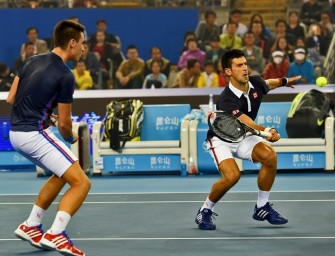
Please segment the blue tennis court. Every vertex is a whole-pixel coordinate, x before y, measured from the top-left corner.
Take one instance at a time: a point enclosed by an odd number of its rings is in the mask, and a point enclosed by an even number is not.
[[[251,217],[257,196],[256,173],[244,173],[239,183],[216,206],[214,210],[219,215],[216,219],[217,231],[200,231],[194,222],[195,214],[204,201],[212,184],[220,176],[214,175],[189,177],[169,176],[114,176],[92,177],[92,189],[83,206],[71,221],[67,230],[74,243],[88,255],[100,256],[109,255],[135,256],[142,255],[216,255],[220,254],[229,255],[333,255],[335,248],[334,222],[335,202],[335,175],[321,172],[311,173],[279,173],[270,197],[271,201],[279,212],[289,219],[289,224],[281,226],[273,226],[266,222],[256,222]],[[60,255],[56,252],[40,251],[15,237],[13,233],[19,223],[23,221],[29,214],[36,195],[45,178],[36,178],[35,172],[2,172],[0,176],[0,212],[2,217],[0,221],[0,255]],[[57,205],[57,199],[46,215],[43,224],[46,230],[52,223]]]

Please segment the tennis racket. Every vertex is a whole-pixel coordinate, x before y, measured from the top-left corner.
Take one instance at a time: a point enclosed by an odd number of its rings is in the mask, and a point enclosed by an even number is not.
[[[224,111],[213,111],[208,117],[208,123],[209,127],[214,133],[217,137],[224,141],[234,143],[242,141],[246,136],[248,132],[254,135],[265,137],[273,136],[270,132],[260,131],[253,128],[243,123],[236,117]]]

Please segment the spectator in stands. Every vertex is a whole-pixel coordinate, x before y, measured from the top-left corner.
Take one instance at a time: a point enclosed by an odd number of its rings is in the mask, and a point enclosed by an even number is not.
[[[160,65],[160,72],[163,73],[168,79],[170,72],[171,66],[170,61],[162,56],[162,53],[160,48],[156,46],[155,46],[151,48],[151,58],[148,60],[146,62],[144,74],[145,76],[151,73],[151,64],[154,60],[158,62]]]
[[[263,55],[262,49],[254,44],[255,40],[255,36],[254,36],[253,32],[250,31],[245,34],[243,38],[244,42],[244,46],[240,49],[244,52],[248,65],[249,75],[258,75],[262,74],[264,66]]]
[[[151,72],[147,75],[146,76],[143,83],[143,89],[149,89],[149,88],[153,89],[158,88],[162,88],[167,86],[167,79],[166,75],[161,72],[161,62],[158,60],[153,59],[150,63],[150,70]]]
[[[188,59],[187,62],[187,66],[183,70],[179,71],[172,85],[173,88],[197,88],[198,80],[201,72],[200,63],[198,59]]]
[[[331,16],[329,12],[330,11],[324,10],[321,14],[321,19],[320,23],[321,27],[321,31],[322,35],[326,37],[328,36],[332,37],[335,31],[335,26],[331,21]]]
[[[294,61],[293,51],[290,50],[287,40],[284,36],[280,36],[282,37],[278,37],[277,41],[276,39],[275,51],[279,50],[280,51],[284,53],[285,57],[289,62],[290,63]]]
[[[293,10],[289,12],[288,17],[288,23],[286,28],[286,32],[292,34],[297,38],[299,37],[304,38],[306,37],[306,30],[305,25],[301,25],[304,24],[300,22],[299,14],[298,11],[294,10]]]
[[[43,2],[43,0],[22,0],[20,1],[21,3],[21,7],[30,8],[36,8],[41,7],[41,6]]]
[[[313,64],[314,65],[314,69],[315,77],[320,77],[323,72],[323,65],[324,57],[322,61],[322,59],[319,53],[315,48],[308,48],[307,50],[305,39],[301,38],[297,38],[296,47],[301,47],[305,49],[306,51],[306,59],[310,60]]]
[[[301,75],[301,79],[297,82],[300,84],[315,84],[314,66],[312,62],[311,61],[306,59],[306,50],[303,48],[299,48],[299,47],[294,50],[294,62],[290,64],[288,72],[287,77],[291,77]]]
[[[258,22],[253,22],[251,25],[251,32],[254,34],[255,40],[254,44],[262,49],[263,53],[263,56],[266,61],[269,57],[270,53],[271,42],[269,38],[263,33],[263,28],[262,23]]]
[[[116,36],[115,36],[111,33],[107,32],[108,26],[108,24],[106,20],[104,19],[100,19],[96,21],[96,32],[95,32],[89,37],[89,41],[88,41],[90,46],[94,45],[97,43],[96,34],[99,32],[103,32],[105,35],[105,39],[106,43],[110,43],[111,44],[113,48],[120,49],[120,43]]]
[[[218,75],[219,75],[218,79],[219,83],[219,87],[226,87],[229,83],[229,78],[223,70],[221,65],[221,61],[218,61],[217,65]],[[221,57],[220,58],[221,60]]]
[[[271,52],[275,51],[276,50],[277,40],[281,37],[285,37],[288,43],[290,51],[291,50],[293,50],[295,48],[296,40],[295,36],[293,34],[287,33],[286,29],[287,27],[288,26],[286,21],[282,19],[280,19],[276,21],[275,26],[275,40],[271,48]]]
[[[237,9],[234,9],[230,11],[229,20],[229,21],[227,24],[223,25],[222,30],[222,34],[227,34],[227,27],[229,22],[235,22],[233,23],[237,24],[236,32],[235,32],[238,37],[243,38],[244,34],[248,31],[248,27],[245,24],[241,23],[242,15],[243,14],[241,10]]]
[[[205,64],[205,71],[201,73],[199,78],[198,81],[197,87],[200,88],[215,88],[219,87],[219,77],[215,70],[215,67],[213,62],[211,61],[207,61]]]
[[[289,66],[290,65],[288,61],[283,52],[276,50],[278,51],[274,51],[271,55],[271,59],[269,63],[266,66],[263,73],[263,79],[270,79],[278,77],[286,77],[288,72]]]
[[[188,50],[187,45],[187,43],[189,39],[193,39],[198,40],[196,35],[194,31],[186,31],[184,34],[183,48],[182,49],[180,55],[185,51],[187,51]]]
[[[218,67],[218,63],[220,63],[220,59],[224,52],[226,52],[226,50],[221,48],[220,45],[220,40],[219,36],[213,36],[210,41],[211,49],[210,51],[206,52],[205,61],[211,61],[213,62],[217,72],[219,72]]]
[[[335,24],[335,0],[332,0],[330,3],[330,5],[328,9],[327,10],[329,13],[330,14],[332,23]]]
[[[235,22],[231,21],[229,21],[227,25],[226,33],[220,35],[220,47],[227,50],[234,49],[240,49],[242,46],[242,39],[237,34],[236,36],[237,25]]]
[[[97,1],[95,0],[74,0],[72,6],[72,8],[96,8],[98,5]]]
[[[210,50],[210,40],[212,37],[220,34],[220,27],[215,23],[217,15],[216,14],[213,10],[207,10],[204,15],[205,21],[201,21],[199,22],[195,31],[196,36],[198,40],[199,45],[201,49],[205,49],[206,51]]]
[[[274,40],[274,39],[271,32],[269,28],[264,24],[262,15],[259,13],[255,13],[251,16],[248,30],[251,30],[252,24],[255,22],[257,22],[261,23],[262,27],[262,36],[266,36],[269,40],[271,42],[275,41]]]
[[[320,22],[321,12],[323,9],[323,7],[321,3],[320,4],[318,0],[309,0],[301,5],[300,17],[303,23],[308,26],[311,24],[316,22]]]
[[[81,90],[85,90],[94,88],[93,87],[94,83],[89,70],[87,70],[85,62],[81,59],[82,60],[77,61],[73,70],[73,72],[75,79],[76,89]]]
[[[14,65],[13,72],[14,74],[18,74],[21,69],[23,66],[26,60],[30,57],[34,55],[35,47],[34,43],[30,42],[28,42],[24,44],[24,46],[23,53],[17,58]]]
[[[0,65],[0,91],[9,91],[11,87],[13,80],[14,79],[10,77],[11,71],[7,64],[1,62]]]
[[[307,35],[306,44],[307,48],[315,48],[317,52],[319,52],[321,56],[322,56],[326,57],[331,38],[329,37],[324,37],[321,32],[322,29],[320,24],[318,23],[314,23],[310,25],[309,30]]]
[[[35,47],[34,54],[38,54],[45,53],[49,51],[46,41],[38,38],[38,29],[35,27],[29,27],[26,31],[27,41],[30,42],[34,43]],[[25,42],[21,47],[21,53],[23,53],[23,48],[24,50]]]
[[[190,38],[187,42],[187,50],[184,52],[182,54],[179,59],[177,67],[179,71],[185,68],[187,63],[187,60],[193,58],[197,59],[199,61],[202,70],[204,69],[205,59],[205,52],[199,49],[198,47],[197,40]]]
[[[106,89],[108,84],[108,81],[113,79],[113,75],[116,71],[118,67],[119,66],[114,66],[114,59],[113,50],[111,45],[105,41],[105,33],[102,31],[98,31],[96,34],[96,44],[90,46],[90,50],[95,53],[101,65],[102,77],[102,88]]]
[[[119,89],[137,89],[142,88],[143,82],[143,74],[145,62],[140,58],[139,57],[138,50],[136,46],[134,45],[129,45],[127,49],[127,55],[128,59],[124,60],[123,61],[119,67],[116,73],[116,88]]]
[[[99,88],[100,88],[101,84],[99,84],[99,82],[103,82],[99,80],[102,71],[102,67],[95,53],[91,51],[90,52],[89,46],[87,42],[84,42],[83,45],[83,51],[81,59],[85,62],[86,67],[89,71],[95,85]]]

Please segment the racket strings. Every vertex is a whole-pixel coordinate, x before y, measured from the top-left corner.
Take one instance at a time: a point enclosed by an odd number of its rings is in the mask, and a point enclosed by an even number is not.
[[[221,137],[232,140],[238,140],[242,137],[243,137],[245,133],[244,130],[234,117],[222,115],[222,116],[217,117],[214,121],[212,126],[216,128],[216,133]]]

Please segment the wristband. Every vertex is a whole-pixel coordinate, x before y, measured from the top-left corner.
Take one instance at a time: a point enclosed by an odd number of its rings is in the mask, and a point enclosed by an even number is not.
[[[73,134],[67,139],[65,139],[66,142],[71,143],[74,141],[74,135]]]
[[[288,79],[285,77],[279,79],[280,81],[280,85],[281,87],[285,87],[288,83]]]

